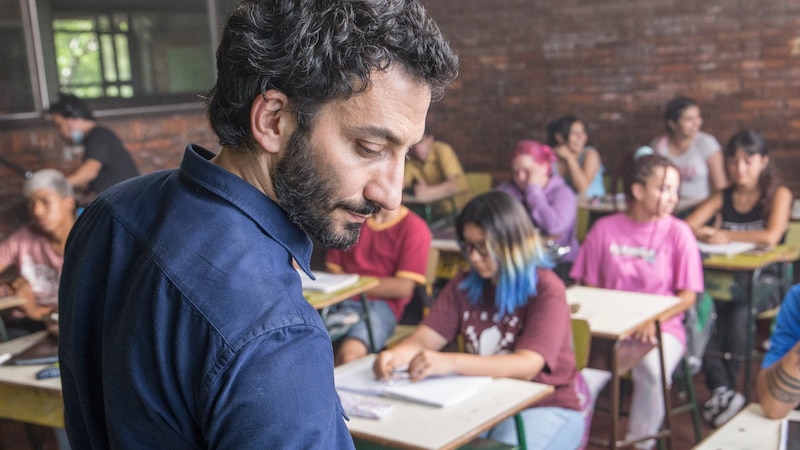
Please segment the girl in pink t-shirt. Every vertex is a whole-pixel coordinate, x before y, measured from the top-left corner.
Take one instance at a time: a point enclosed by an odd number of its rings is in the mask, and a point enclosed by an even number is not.
[[[457,239],[472,269],[450,280],[414,333],[394,347],[379,354],[374,367],[377,377],[388,378],[396,367],[407,367],[411,380],[420,380],[432,375],[453,374],[507,377],[536,381],[554,386],[556,392],[521,413],[524,420],[527,449],[574,449],[580,446],[584,428],[584,417],[576,391],[578,379],[571,342],[570,313],[566,300],[564,284],[553,272],[544,268],[548,264],[536,232],[522,204],[506,193],[493,191],[476,197],[466,204],[456,221]],[[517,440],[513,419],[506,419],[488,433],[491,439],[515,445]],[[440,351],[458,335],[463,338],[465,353]]]
[[[673,373],[685,350],[686,335],[682,322],[683,312],[694,304],[697,292],[703,292],[702,264],[696,240],[688,225],[672,215],[678,201],[679,173],[669,160],[662,156],[653,154],[648,146],[629,156],[624,173],[624,185],[627,204],[627,212],[614,214],[598,220],[589,231],[571,271],[570,276],[582,284],[604,288],[664,295],[675,295],[683,301],[660,318],[665,362],[668,373]],[[634,385],[626,439],[634,439],[658,433],[664,415],[658,352],[654,349],[645,356],[633,370],[632,379]],[[653,342],[656,338],[655,322],[648,322],[634,332],[630,338]],[[589,383],[599,391],[610,378],[610,374],[593,372],[584,375]],[[647,440],[636,445],[641,448],[651,448],[655,440]]]

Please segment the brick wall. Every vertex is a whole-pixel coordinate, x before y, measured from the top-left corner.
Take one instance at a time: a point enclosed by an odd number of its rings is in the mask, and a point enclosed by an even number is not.
[[[546,122],[567,113],[575,114],[587,123],[590,142],[599,149],[608,167],[615,170],[621,155],[649,142],[663,130],[663,107],[675,94],[687,95],[699,101],[705,120],[703,128],[723,143],[741,127],[751,127],[764,133],[794,195],[800,194],[798,146],[800,142],[800,2],[789,0],[716,0],[708,2],[686,0],[423,0],[459,56],[462,64],[456,85],[443,101],[433,106],[427,122],[440,138],[453,144],[467,170],[492,171],[496,180],[508,178],[508,157],[517,141],[526,138],[544,140]]]
[[[664,104],[676,94],[692,96],[700,102],[705,119],[704,129],[723,142],[741,127],[752,127],[764,133],[794,195],[800,195],[800,159],[795,155],[800,143],[800,2],[789,0],[716,0],[708,2],[686,0],[423,0],[461,59],[460,75],[443,101],[432,106],[428,124],[438,137],[453,144],[467,170],[492,171],[496,181],[508,178],[508,157],[516,142],[525,138],[544,140],[546,122],[567,113],[576,114],[587,123],[591,143],[598,147],[608,167],[614,169],[622,154],[648,142],[663,130],[662,112]],[[104,119],[100,121],[120,134],[143,172],[177,165],[187,141],[216,148],[202,109],[169,114]],[[0,129],[0,152],[32,170],[47,167],[70,171],[78,161],[77,154],[66,148],[50,124],[44,121],[34,125]],[[25,221],[25,208],[19,193],[23,180],[0,166],[0,238]]]
[[[213,150],[217,148],[214,137],[207,125],[205,110],[200,106],[196,109],[166,114],[150,114],[142,116],[115,118],[100,118],[99,123],[110,128],[118,134],[129,150],[141,172],[145,173],[164,168],[177,167],[187,143],[197,143]],[[0,130],[0,150],[3,156],[32,171],[44,168],[55,168],[67,173],[75,169],[80,162],[82,148],[66,145],[50,122],[42,120],[25,126],[17,126]],[[21,193],[24,179],[0,165],[0,239],[27,221],[25,201]]]

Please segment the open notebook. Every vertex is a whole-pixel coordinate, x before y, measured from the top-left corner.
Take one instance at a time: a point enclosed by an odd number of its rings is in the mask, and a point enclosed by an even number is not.
[[[302,286],[303,290],[316,291],[326,293],[333,292],[344,288],[356,283],[359,279],[359,275],[355,274],[333,274],[322,272],[312,272],[317,280],[313,280],[301,270],[298,268],[297,272],[301,279]]]
[[[465,376],[457,375],[432,377],[416,382],[412,382],[405,376],[389,380],[377,380],[372,369],[374,358],[373,354],[350,364],[345,368],[335,371],[335,383],[338,390],[403,399],[433,406],[442,407],[457,403],[471,396],[482,386],[490,382],[493,378],[485,376]]]

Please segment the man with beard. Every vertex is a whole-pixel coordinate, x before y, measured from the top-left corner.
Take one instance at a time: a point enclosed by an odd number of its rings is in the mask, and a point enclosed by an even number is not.
[[[79,217],[68,242],[60,292],[61,324],[60,355],[66,426],[73,448],[264,449],[353,448],[333,382],[333,358],[330,340],[319,315],[304,299],[293,259],[308,273],[312,245],[307,232],[329,247],[345,248],[356,242],[362,222],[381,209],[394,209],[400,206],[404,159],[409,148],[422,138],[428,105],[456,75],[457,60],[424,9],[413,0],[371,0],[327,2],[300,0],[244,0],[228,19],[217,53],[217,82],[208,97],[209,119],[223,149],[216,155],[190,144],[179,169],[145,175],[108,189]]]

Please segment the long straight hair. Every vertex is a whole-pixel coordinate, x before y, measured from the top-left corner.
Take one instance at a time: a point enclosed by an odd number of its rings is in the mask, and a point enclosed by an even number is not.
[[[552,267],[552,263],[544,251],[539,236],[522,204],[504,192],[491,191],[475,197],[466,204],[456,220],[456,232],[459,245],[464,248],[464,228],[468,223],[478,227],[485,232],[487,249],[491,258],[496,262],[499,273],[495,296],[495,304],[501,316],[510,313],[527,303],[530,296],[537,295],[536,285],[538,281],[536,267]],[[473,269],[459,286],[466,294],[472,305],[477,304],[483,296],[486,281]]]
[[[726,161],[734,157],[736,153],[739,149],[749,155],[759,154],[763,157],[769,157],[766,142],[760,134],[752,130],[745,129],[738,132],[730,138],[724,150],[724,154]],[[778,170],[770,157],[766,166],[760,174],[758,182],[760,193],[760,202],[764,219],[768,219],[770,215],[772,206],[772,199],[778,187],[783,184]]]

